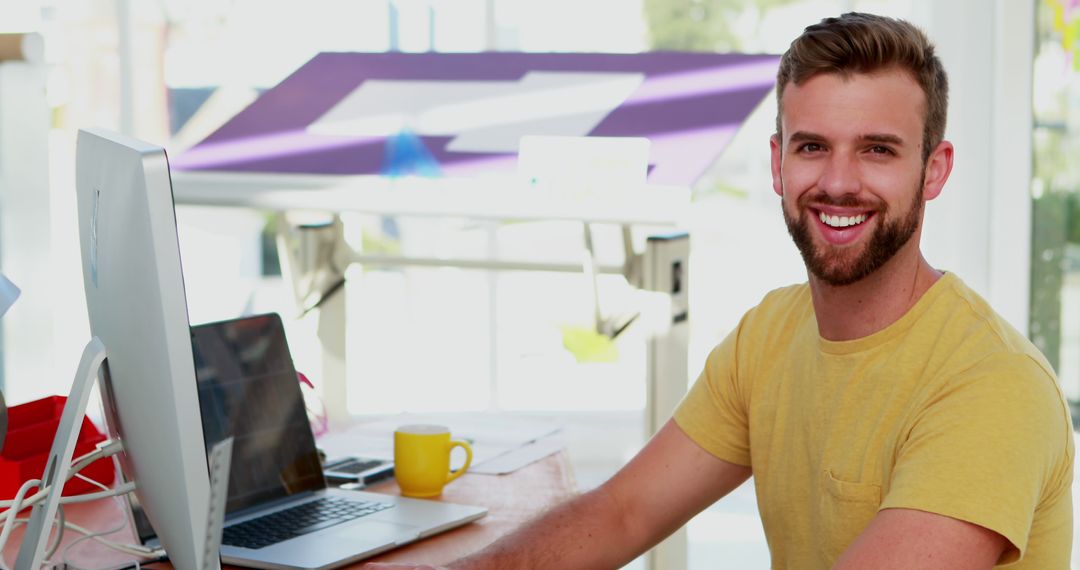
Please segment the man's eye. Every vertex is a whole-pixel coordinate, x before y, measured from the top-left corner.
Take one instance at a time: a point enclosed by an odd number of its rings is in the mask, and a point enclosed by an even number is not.
[[[880,145],[875,145],[870,148],[870,152],[874,154],[883,154],[881,155],[890,154],[894,154],[892,150],[888,147]]]
[[[799,147],[799,152],[818,152],[822,150],[822,146],[817,143],[805,143]]]

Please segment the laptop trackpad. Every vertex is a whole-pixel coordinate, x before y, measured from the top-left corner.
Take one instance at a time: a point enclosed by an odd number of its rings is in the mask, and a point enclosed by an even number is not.
[[[414,526],[374,521],[360,521],[355,523],[343,525],[339,528],[303,536],[303,540],[297,540],[280,544],[280,551],[265,554],[279,563],[289,565],[294,564],[298,567],[318,568],[331,563],[352,559],[356,556],[385,550],[418,535],[418,531]]]
[[[320,539],[340,544],[343,539],[356,543],[360,542],[373,545],[396,544],[403,544],[415,540],[420,535],[420,529],[416,526],[371,520],[367,520],[347,525],[343,525],[340,529],[319,534]]]

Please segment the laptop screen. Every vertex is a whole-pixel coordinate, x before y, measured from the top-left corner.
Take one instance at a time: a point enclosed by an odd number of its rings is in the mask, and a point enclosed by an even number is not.
[[[268,314],[200,325],[191,327],[192,342],[202,421],[207,452],[217,443],[230,435],[234,437],[226,512],[232,513],[299,492],[325,488],[325,482],[296,374],[279,315]],[[136,532],[142,544],[156,542],[155,533],[133,492],[127,495]]]
[[[301,492],[322,489],[325,484],[317,451],[294,367],[279,316],[272,314],[193,326],[191,330],[199,398],[207,450],[230,435],[234,438],[226,511],[232,513]]]

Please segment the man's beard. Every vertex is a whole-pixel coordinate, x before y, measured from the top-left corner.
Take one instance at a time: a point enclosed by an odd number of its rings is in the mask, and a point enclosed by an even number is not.
[[[909,240],[919,227],[924,201],[920,187],[915,190],[914,199],[907,213],[895,220],[889,220],[887,207],[875,212],[880,221],[864,250],[855,258],[856,252],[850,252],[835,246],[816,247],[811,236],[809,210],[800,203],[798,219],[791,217],[781,201],[781,207],[788,230],[803,259],[808,271],[821,280],[833,286],[850,285],[873,273],[891,259]],[[821,194],[816,201],[821,204],[850,208],[866,206],[853,197],[837,200]],[[809,195],[802,196],[809,201]],[[876,208],[866,207],[868,211]]]

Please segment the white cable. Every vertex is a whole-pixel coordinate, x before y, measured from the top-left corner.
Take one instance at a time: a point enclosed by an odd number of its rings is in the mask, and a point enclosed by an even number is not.
[[[100,532],[96,532],[71,522],[66,522],[65,527],[70,530],[77,532],[84,535],[94,535],[89,538],[106,547],[133,556],[139,556],[153,559],[165,556],[165,551],[161,549],[157,549],[141,545],[121,543],[101,537],[105,534],[109,534],[120,530]],[[17,519],[16,524],[25,524],[30,519]],[[70,548],[70,544],[69,546],[64,549]]]
[[[127,545],[100,538],[99,537],[113,532],[117,532],[127,526],[127,520],[125,517],[125,522],[116,530],[103,533],[98,533],[97,542],[131,554],[147,556],[155,556],[164,554],[164,550],[154,549],[149,547],[132,545]],[[114,493],[112,489],[99,482],[82,475],[77,475],[80,479],[97,486],[110,493],[122,510],[126,507],[120,496],[127,493]],[[91,532],[73,524],[69,527],[85,535],[91,534]],[[116,489],[127,487],[134,489],[134,483],[126,483],[117,487]]]
[[[78,568],[68,558],[70,549],[87,540],[92,540],[106,547],[131,556],[145,558],[149,561],[162,558],[165,554],[164,550],[140,545],[121,543],[104,538],[104,536],[123,530],[127,525],[126,521],[116,528],[105,531],[96,532],[74,523],[65,521],[62,525],[66,528],[84,535],[65,547],[62,556],[63,564],[69,567]],[[61,538],[59,533],[47,556],[52,556],[58,548]],[[16,524],[25,524],[30,519],[16,519]],[[132,560],[138,569],[144,560]],[[0,557],[0,566],[7,568]],[[61,509],[61,521],[63,518]]]
[[[68,481],[81,470],[92,463],[100,459],[110,456],[111,454],[106,452],[105,448],[100,448],[72,461],[72,467],[67,477]]]
[[[56,526],[57,530],[55,540],[45,553],[45,559],[43,565],[49,564],[56,565],[51,559],[61,544],[66,526],[66,516],[64,508],[63,498],[58,506],[58,518],[56,522]],[[97,481],[83,475],[76,471],[72,474],[79,479],[98,487],[108,493],[111,491],[107,486]],[[68,545],[64,552],[64,563],[67,564],[66,553],[72,546]],[[73,544],[79,542],[77,539]],[[121,525],[121,529],[125,525]]]
[[[69,524],[68,527],[85,535],[65,547],[63,555],[63,561],[66,566],[77,567],[68,560],[68,554],[70,550],[80,543],[91,539],[105,546],[133,556],[138,556],[154,558],[164,554],[163,551],[142,546],[128,545],[103,538],[104,536],[118,532],[127,527],[127,519],[118,527],[109,531],[93,532],[74,524]],[[97,481],[83,475],[77,474],[79,478],[102,489],[116,500],[122,509],[124,506],[119,493],[112,493],[112,489]],[[128,486],[135,488],[131,483],[120,485],[117,489]],[[139,560],[134,561],[138,567]]]
[[[109,488],[105,491],[62,497],[58,504],[61,505],[74,504],[93,501],[122,495],[134,491],[136,487],[135,483],[129,482],[118,486],[114,488]],[[26,508],[33,505],[37,501],[27,500],[21,503],[18,509],[10,508],[4,511],[0,512],[0,515],[6,514],[17,513]],[[4,543],[0,541],[0,547]]]
[[[104,484],[98,481],[86,476],[79,473],[75,473],[75,477],[81,480],[99,488],[105,491],[110,491],[110,488]]]
[[[56,541],[48,550],[46,556],[54,554],[62,539],[65,520],[63,509],[64,504],[77,503],[112,497],[132,491],[135,487],[133,483],[124,484],[114,489],[109,488],[80,474],[81,470],[98,459],[117,453],[123,448],[117,441],[111,441],[76,459],[65,481],[77,476],[105,489],[103,492],[61,498],[59,504],[59,523]],[[15,525],[17,514],[25,508],[33,505],[48,496],[49,487],[40,488],[41,480],[26,480],[12,501],[0,501],[0,507],[7,507],[0,515],[7,515],[0,536],[0,552],[2,552]],[[6,563],[0,555],[0,570],[8,570]],[[29,490],[38,487],[38,492],[26,499]],[[50,527],[57,523],[53,520]]]
[[[9,570],[3,558],[2,553],[11,532],[14,527],[16,522],[25,523],[29,519],[17,519],[16,514],[24,508],[21,502],[26,492],[40,484],[40,480],[29,480],[23,484],[13,500],[14,506],[7,511],[8,516],[5,522],[3,530],[0,534],[0,569],[5,570]],[[53,544],[47,549],[46,557],[51,556],[59,548],[62,538],[63,530],[63,526],[66,521],[64,511],[61,505],[58,512],[59,516],[59,525],[56,538]],[[53,524],[50,524],[50,529],[57,522],[54,520]]]
[[[126,520],[118,529],[96,533],[66,521],[63,505],[68,504],[85,502],[123,495],[135,489],[135,483],[126,483],[111,489],[99,482],[80,474],[81,470],[95,461],[105,457],[113,456],[122,450],[122,444],[114,439],[98,445],[97,449],[73,460],[64,484],[75,476],[104,490],[100,492],[60,498],[58,509],[58,520],[51,521],[50,527],[58,524],[57,533],[54,543],[47,549],[46,558],[51,557],[60,546],[65,528],[70,528],[85,535],[68,545],[64,550],[64,564],[68,564],[65,556],[72,546],[86,540],[93,539],[109,547],[134,556],[156,556],[159,552],[142,546],[128,545],[108,540],[100,537],[122,530],[127,524]],[[11,501],[0,501],[0,508],[7,507],[0,515],[7,515],[0,536],[0,552],[1,554],[16,523],[26,523],[29,519],[16,519],[18,512],[48,497],[49,487],[40,488],[41,480],[33,479],[23,483],[16,495]],[[0,553],[0,570],[9,570],[6,562]],[[33,488],[38,488],[38,492],[28,498],[25,495]],[[139,561],[135,561],[136,568],[140,566]],[[57,566],[54,561],[51,566]]]
[[[71,550],[76,546],[84,542],[98,538],[106,536],[120,531],[126,528],[128,522],[125,520],[118,526],[108,530],[96,532],[89,532],[66,546],[62,554],[62,559],[64,564],[70,566],[75,566],[68,557]]]
[[[69,472],[65,482],[78,475],[79,471],[99,459],[113,455],[122,449],[119,442],[111,441],[92,452],[88,453],[73,461],[71,470]],[[21,509],[34,504],[45,498],[48,494],[49,488],[45,487],[21,503]],[[0,501],[0,508],[9,508],[14,505],[14,501]],[[62,499],[63,504],[74,502],[82,502],[77,500],[73,501]]]
[[[62,497],[60,501],[60,505],[88,502],[122,495],[134,491],[136,487],[135,483],[129,482],[105,491]]]
[[[90,457],[100,452],[96,451],[80,458],[81,464],[78,462],[73,463],[72,469],[70,470],[65,483],[77,474],[84,467],[100,457]],[[24,508],[38,502],[48,495],[49,487],[39,488],[38,492],[23,501],[21,506]],[[9,501],[0,501],[0,508],[5,507],[10,507],[14,505],[14,500]]]
[[[71,564],[67,561],[68,551],[78,543],[88,540],[92,540],[103,546],[131,556],[155,559],[164,556],[164,551],[136,545],[121,543],[103,537],[124,529],[126,525],[122,526],[106,531],[94,532],[84,528],[77,528],[69,523],[69,528],[78,532],[85,533],[85,535],[66,547],[65,546],[64,559],[65,563]]]
[[[16,494],[12,502],[12,507],[7,510],[7,519],[0,534],[0,553],[2,553],[15,522],[16,515],[22,508],[22,502],[25,495],[31,489],[41,484],[40,480],[32,479],[25,482],[20,488]],[[6,564],[0,555],[0,568],[7,570]]]
[[[126,518],[118,527],[106,531],[94,532],[68,522],[68,527],[85,535],[71,543],[63,550],[62,559],[65,566],[75,569],[79,567],[69,560],[69,553],[76,545],[89,540],[93,540],[98,543],[131,556],[153,559],[158,558],[164,555],[164,551],[150,548],[139,545],[131,545],[120,543],[104,538],[104,536],[118,532],[128,527]],[[137,559],[132,561],[138,569],[141,561]],[[108,570],[103,568],[98,570]]]

